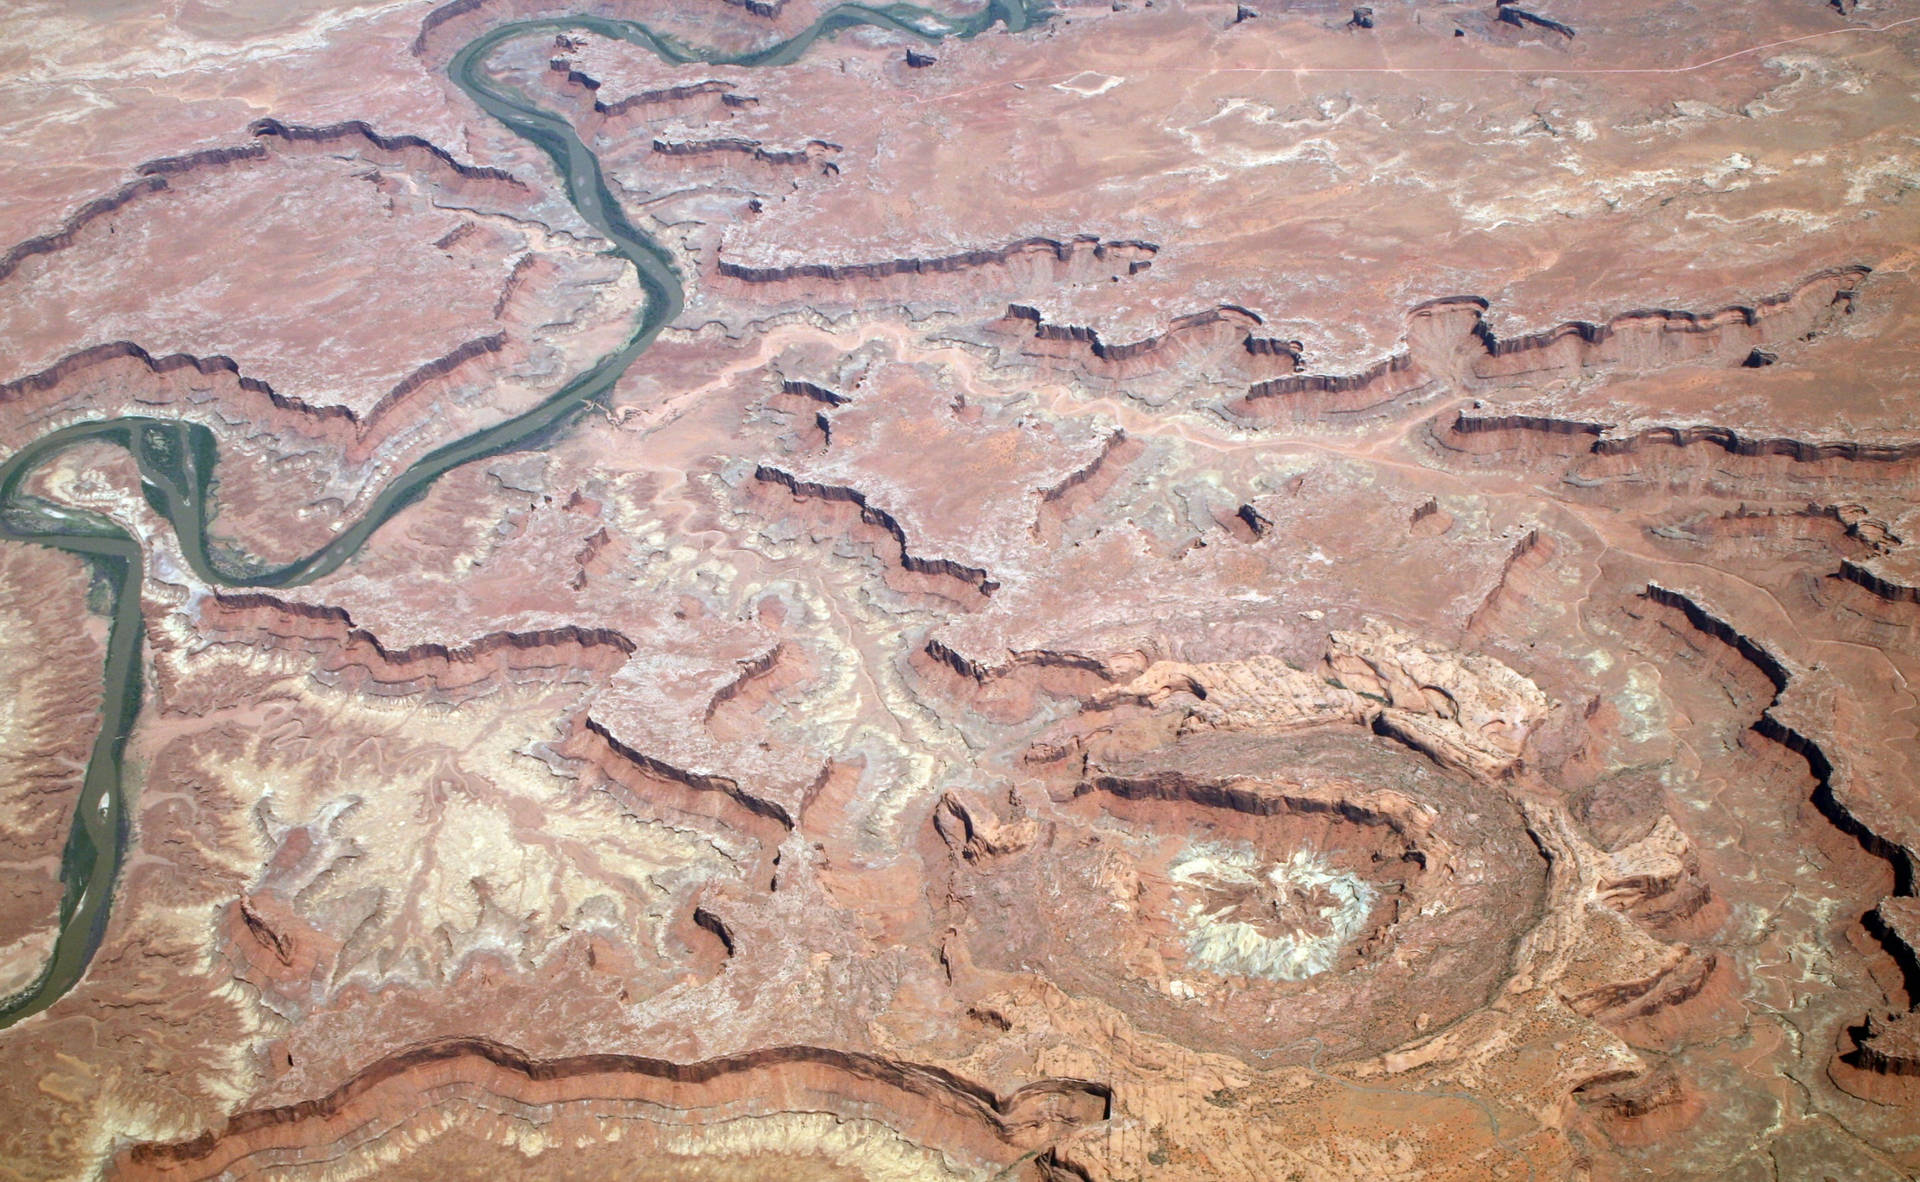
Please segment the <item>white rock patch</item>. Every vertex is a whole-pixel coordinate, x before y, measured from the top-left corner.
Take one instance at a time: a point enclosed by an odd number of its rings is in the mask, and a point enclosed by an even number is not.
[[[1209,899],[1193,898],[1176,917],[1187,934],[1188,949],[1195,966],[1220,974],[1298,981],[1332,967],[1342,948],[1362,931],[1378,894],[1376,887],[1353,874],[1332,868],[1317,852],[1302,848],[1283,861],[1267,863],[1250,849],[1200,845],[1190,848],[1170,869],[1171,879],[1187,893],[1230,891],[1250,896],[1249,901],[1209,910]],[[1273,932],[1300,913],[1296,900],[1314,895],[1328,900],[1311,905],[1305,917],[1318,920],[1312,931],[1303,926]],[[1262,927],[1244,918],[1229,918],[1236,913],[1264,919],[1268,908],[1277,922]]]

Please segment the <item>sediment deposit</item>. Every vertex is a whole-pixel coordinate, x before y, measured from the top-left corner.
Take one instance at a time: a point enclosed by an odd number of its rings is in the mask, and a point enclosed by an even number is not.
[[[0,36],[13,64],[0,97],[0,1024],[0,1178],[1076,1179],[1905,1179],[1920,1171],[1920,698],[1920,286],[1920,13],[1902,0],[1807,1],[1712,17],[1673,5],[1007,3],[942,10],[837,9],[831,0],[412,0],[375,4],[24,5]]]

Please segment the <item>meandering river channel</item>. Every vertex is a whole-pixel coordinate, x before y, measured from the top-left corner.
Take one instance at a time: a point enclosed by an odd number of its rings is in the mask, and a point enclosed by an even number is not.
[[[669,251],[630,221],[608,187],[598,160],[567,121],[487,72],[499,47],[519,38],[579,30],[632,42],[671,63],[773,68],[795,62],[818,40],[858,26],[877,27],[926,42],[972,37],[998,24],[1016,33],[1045,18],[1041,0],[993,0],[980,12],[954,17],[911,5],[840,5],[791,38],[736,56],[701,50],[638,23],[588,15],[517,22],[492,29],[461,49],[448,65],[451,79],[490,116],[552,158],[572,206],[635,269],[645,297],[625,342],[531,410],[428,453],[400,474],[372,501],[364,515],[317,551],[282,567],[239,568],[209,542],[210,503],[219,462],[214,433],[199,424],[147,417],[123,417],[68,426],[32,442],[0,465],[0,539],[40,544],[83,556],[106,578],[113,596],[101,728],[91,752],[62,860],[63,895],[54,952],[33,985],[0,1003],[0,1029],[49,1007],[79,982],[105,934],[117,875],[132,835],[123,756],[142,704],[142,583],[145,561],[138,539],[106,516],[49,502],[26,491],[31,475],[62,452],[88,442],[119,446],[137,461],[147,502],[170,523],[186,561],[199,579],[214,585],[285,588],[321,578],[352,558],[376,531],[448,471],[478,459],[537,446],[602,398],[684,306],[684,289]]]

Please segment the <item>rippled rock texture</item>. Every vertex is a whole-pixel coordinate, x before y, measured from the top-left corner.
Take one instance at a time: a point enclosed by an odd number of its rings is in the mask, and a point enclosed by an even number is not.
[[[56,454],[2,494],[108,519],[139,542],[141,704],[124,765],[128,842],[99,946],[78,986],[0,1033],[0,1178],[1345,1179],[1905,1179],[1920,1171],[1920,700],[1920,287],[1920,12],[1901,0],[1791,1],[1726,13],[1659,1],[1243,5],[1068,1],[1028,29],[939,42],[849,28],[785,66],[675,65],[607,29],[543,27],[498,48],[488,75],[566,120],[605,169],[609,198],[672,259],[687,306],[588,412],[442,477],[324,579],[278,590],[203,583],[132,458],[98,440]],[[395,0],[16,4],[0,34],[0,462],[60,427],[129,414],[193,422],[217,440],[209,546],[230,568],[293,561],[349,527],[410,464],[541,403],[624,342],[647,293],[545,157],[447,77],[462,46],[510,22],[588,12],[738,55],[808,28],[826,0]],[[102,706],[112,563],[0,541],[0,995],[33,987],[76,893],[62,867]]]

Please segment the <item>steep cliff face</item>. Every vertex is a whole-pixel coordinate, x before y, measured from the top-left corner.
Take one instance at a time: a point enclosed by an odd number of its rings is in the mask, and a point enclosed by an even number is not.
[[[1647,4],[1202,7],[1072,2],[1030,27],[1017,4],[936,15],[799,0],[698,3],[463,0],[419,6],[186,5],[166,28],[95,6],[24,9],[0,40],[23,65],[0,95],[0,1002],[84,945],[79,982],[0,1032],[0,1172],[32,1177],[1035,1179],[1905,1177],[1920,1169],[1920,752],[1913,733],[1920,668],[1920,406],[1914,402],[1920,18],[1809,2],[1721,21]],[[382,523],[324,578],[264,584],[376,510]],[[118,773],[96,756],[109,706],[138,704]],[[117,666],[108,623],[124,580],[140,628]],[[384,493],[450,455],[464,461],[398,500]],[[680,308],[637,353],[628,344],[658,308]],[[465,46],[528,20],[473,63]]]

